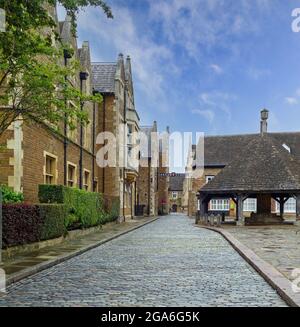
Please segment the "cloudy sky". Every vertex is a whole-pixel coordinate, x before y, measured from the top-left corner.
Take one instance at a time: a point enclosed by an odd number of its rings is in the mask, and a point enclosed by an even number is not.
[[[100,9],[91,8],[80,14],[78,35],[80,43],[86,39],[91,43],[93,61],[115,61],[119,52],[132,57],[135,87],[136,107],[140,114],[143,125],[149,124],[156,119],[161,130],[170,125],[171,130],[186,132],[204,132],[208,134],[228,134],[257,132],[259,128],[259,110],[266,106],[271,112],[269,127],[271,131],[285,131],[300,130],[300,33],[294,33],[291,29],[293,8],[300,7],[300,0],[107,0],[113,11],[115,18],[111,20],[106,19]]]

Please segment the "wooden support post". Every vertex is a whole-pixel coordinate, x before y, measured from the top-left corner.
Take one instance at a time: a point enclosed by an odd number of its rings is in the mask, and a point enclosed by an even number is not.
[[[200,216],[203,217],[208,213],[208,206],[207,197],[205,196],[201,196],[199,197],[200,203]]]
[[[299,220],[300,220],[300,195],[297,195],[296,198],[296,219]]]
[[[241,195],[237,195],[237,200],[236,211],[237,225],[242,226],[244,226],[245,223],[243,213],[243,205],[244,197]]]
[[[284,206],[285,202],[283,197],[280,197],[279,203],[280,205],[280,216],[283,220],[284,212]]]

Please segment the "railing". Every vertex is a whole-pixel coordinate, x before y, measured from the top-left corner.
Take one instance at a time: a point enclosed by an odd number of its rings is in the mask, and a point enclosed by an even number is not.
[[[208,226],[214,226],[221,227],[222,221],[222,215],[216,215],[212,214],[210,215],[206,214],[203,216],[200,215],[200,213],[197,213],[196,216],[196,224]]]

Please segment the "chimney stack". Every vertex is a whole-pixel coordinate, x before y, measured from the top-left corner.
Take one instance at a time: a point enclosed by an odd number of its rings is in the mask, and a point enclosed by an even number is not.
[[[267,109],[263,109],[261,112],[261,128],[260,130],[262,136],[264,134],[267,133],[268,123],[267,121],[269,116],[269,111]]]

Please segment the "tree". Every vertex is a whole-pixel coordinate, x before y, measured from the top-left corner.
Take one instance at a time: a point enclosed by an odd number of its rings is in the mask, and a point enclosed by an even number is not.
[[[101,101],[101,96],[84,95],[64,77],[68,76],[72,78],[78,70],[79,63],[74,63],[66,67],[62,64],[63,52],[72,50],[60,40],[56,22],[50,13],[52,8],[59,3],[65,8],[71,20],[73,34],[76,35],[76,24],[78,11],[87,6],[100,7],[105,13],[108,18],[113,18],[111,10],[103,0],[0,0],[0,7],[6,11],[6,31],[0,34],[0,135],[7,129],[10,124],[18,119],[40,122],[48,122],[52,126],[58,126],[58,122],[65,121],[71,128],[76,118],[86,123],[87,119],[86,114],[80,110],[80,103],[86,101]],[[66,104],[71,101],[76,105],[70,107]]]

